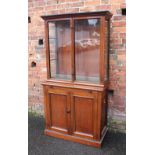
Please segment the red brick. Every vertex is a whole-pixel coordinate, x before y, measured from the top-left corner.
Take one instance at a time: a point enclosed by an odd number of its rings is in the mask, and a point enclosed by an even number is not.
[[[111,42],[111,44],[122,44],[122,40],[117,38],[116,39],[112,39]]]
[[[64,3],[64,4],[57,5],[57,9],[68,9],[69,8],[69,4],[68,3]]]
[[[120,33],[120,37],[122,38],[126,38],[126,33]]]
[[[125,44],[126,44],[126,39],[122,39],[122,43]]]
[[[119,38],[119,33],[117,33],[111,32],[111,38]]]
[[[113,20],[116,21],[120,20],[119,21],[121,20],[125,20],[125,16],[113,16]]]
[[[122,8],[126,8],[126,4],[124,3],[122,3],[120,7]]]
[[[79,0],[65,0],[65,2],[79,2]],[[84,1],[85,0],[83,0],[83,1]]]
[[[59,2],[56,4],[60,4],[66,2],[66,0],[56,0]]]
[[[118,58],[118,60],[125,61],[126,59],[126,55],[125,54],[122,54],[117,56]]]
[[[51,11],[57,9],[57,5],[53,5],[51,6],[45,6],[45,10],[47,11]]]
[[[90,7],[84,7],[80,8],[80,12],[90,12],[95,10],[96,9],[92,6]]]
[[[109,5],[98,5],[100,6],[96,6],[96,10],[110,10],[111,8],[111,6]]]
[[[100,0],[86,0],[85,2],[85,6],[89,6],[100,5]]]
[[[124,3],[124,0],[111,0],[110,2],[113,4],[120,4]]]
[[[69,3],[69,7],[80,7],[84,6],[84,2],[76,2],[72,3]]]
[[[113,27],[113,32],[118,33],[116,32],[120,32],[125,33],[126,31],[126,27]]]
[[[113,22],[112,25],[114,27],[122,27],[126,26],[126,22],[124,21],[116,21],[118,22]]]
[[[47,0],[47,5],[52,5],[57,4],[57,0]]]
[[[67,8],[66,13],[71,13],[76,12],[74,13],[79,12],[79,8],[70,8],[72,9],[68,9]]]

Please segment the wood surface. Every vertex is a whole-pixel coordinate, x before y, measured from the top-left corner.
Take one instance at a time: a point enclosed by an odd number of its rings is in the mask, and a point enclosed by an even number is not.
[[[100,11],[102,12],[81,13],[46,16],[41,16],[45,21],[46,60],[47,66],[47,80],[43,83],[44,97],[45,123],[45,134],[51,136],[84,144],[96,147],[101,147],[103,139],[107,130],[107,113],[108,97],[107,93],[109,80],[104,76],[110,77],[106,75],[108,66],[105,62],[109,62],[108,58],[109,44],[109,31],[110,27],[109,25],[111,14],[107,11]],[[50,22],[55,22],[57,27],[56,33],[57,43],[55,51],[57,55],[57,61],[56,73],[62,75],[70,75],[70,78],[62,78],[52,77],[51,69],[52,65],[50,65],[52,59],[50,53],[52,45],[51,47],[49,40],[49,28],[48,26]],[[98,19],[98,24],[91,25],[94,19]],[[65,20],[69,21],[69,25],[65,26]],[[90,79],[90,78],[94,77],[99,79],[95,81]],[[97,40],[96,45],[92,42]]]

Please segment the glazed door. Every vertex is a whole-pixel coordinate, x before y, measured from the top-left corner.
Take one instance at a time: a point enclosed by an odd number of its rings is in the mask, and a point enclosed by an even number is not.
[[[61,20],[59,21],[50,21],[48,24],[49,33],[48,34],[49,51],[49,55],[50,63],[49,65],[50,69],[50,78],[60,80],[71,80],[72,71],[71,54],[71,29],[70,20]]]
[[[81,91],[74,91],[71,95],[71,116],[72,134],[75,136],[77,136],[85,138],[95,139],[96,137],[96,122],[97,122],[96,118],[97,110],[96,112],[97,106],[97,97],[95,93],[91,91],[79,90]]]
[[[51,130],[52,130],[68,134],[70,130],[70,97],[67,91],[66,90],[56,89],[50,89],[48,90],[47,105],[45,105],[49,108],[47,108],[49,127],[47,127]]]
[[[99,80],[100,74],[99,76],[100,62],[100,47],[101,43],[100,28],[100,18],[88,18],[80,19],[82,18],[78,19],[75,19],[75,77],[76,81],[81,81],[95,83],[99,83],[100,78]]]
[[[48,31],[47,35],[48,45],[47,66],[48,64],[48,78],[59,80],[84,82],[91,83],[103,83],[104,78],[104,65],[107,69],[108,63],[108,57],[107,50],[108,44],[104,41],[105,33],[108,38],[108,29],[105,29],[105,18],[97,17],[82,17],[78,18],[74,18],[49,21],[47,25]],[[109,78],[105,74],[106,80]]]

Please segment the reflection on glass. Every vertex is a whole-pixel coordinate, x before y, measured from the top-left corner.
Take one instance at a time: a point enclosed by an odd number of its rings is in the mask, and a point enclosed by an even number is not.
[[[100,42],[100,20],[98,19],[83,19],[79,20],[75,20],[75,60],[76,76],[76,80],[79,81],[90,81],[96,83],[100,82],[99,81],[99,60]]]
[[[49,22],[49,40],[50,58],[50,66],[51,78],[62,79],[71,79],[71,61],[70,42],[71,44],[70,37],[70,21],[66,20],[65,21],[61,21]]]

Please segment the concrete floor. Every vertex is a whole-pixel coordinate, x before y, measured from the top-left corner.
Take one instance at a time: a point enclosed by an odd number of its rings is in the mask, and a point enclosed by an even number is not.
[[[101,149],[95,148],[80,144],[55,138],[47,136],[46,137],[43,133],[44,129],[44,118],[40,116],[37,116],[33,114],[29,113],[29,125],[28,129],[29,133],[28,139],[29,145],[28,144],[29,148],[28,149],[29,155],[125,155],[126,153],[126,135],[122,133],[116,133],[108,131],[106,135]]]

